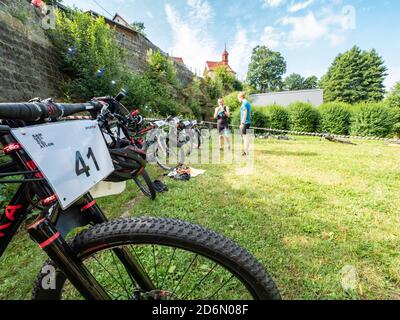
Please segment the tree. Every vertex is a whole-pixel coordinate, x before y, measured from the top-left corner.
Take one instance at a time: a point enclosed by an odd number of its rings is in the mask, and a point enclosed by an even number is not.
[[[324,89],[325,101],[338,101],[350,103],[367,102],[377,102],[383,100],[385,91],[383,83],[387,74],[387,69],[382,59],[375,50],[367,51],[362,51],[359,47],[355,46],[350,50],[337,56],[326,74],[321,80],[321,87]]]
[[[99,96],[115,94],[118,89],[119,84],[115,86],[115,81],[120,80],[123,70],[123,62],[124,56],[123,51],[120,47],[114,33],[106,23],[102,17],[94,19],[89,15],[79,11],[73,10],[65,13],[59,10],[56,13],[56,28],[53,30],[49,30],[49,34],[56,48],[62,62],[61,69],[67,77],[64,82],[64,93],[67,98],[79,101],[84,101],[90,99],[94,96]]]
[[[296,90],[302,90],[304,85],[304,80],[305,80],[300,74],[294,73],[285,78],[284,83],[284,88],[287,90],[293,91]]]
[[[307,78],[302,77],[300,74],[294,73],[285,78],[284,83],[284,89],[292,91],[297,90],[304,90],[313,89],[317,88],[318,84],[318,79],[316,76],[312,76]]]
[[[304,80],[304,87],[303,85],[304,90],[314,89],[318,88],[318,78],[315,76],[310,76]]]
[[[145,32],[144,32],[146,27],[145,26],[143,22],[135,22],[131,23],[131,25],[132,29],[141,34],[144,36],[146,36]]]
[[[280,90],[283,86],[282,76],[286,71],[286,62],[281,53],[271,50],[265,46],[256,46],[253,50],[247,78],[248,83],[260,92]]]
[[[225,95],[233,91],[240,91],[244,88],[243,87],[240,81],[236,79],[235,75],[228,70],[225,66],[221,65],[216,68],[213,75],[212,80],[217,83],[219,83],[217,85],[221,90],[222,95]]]

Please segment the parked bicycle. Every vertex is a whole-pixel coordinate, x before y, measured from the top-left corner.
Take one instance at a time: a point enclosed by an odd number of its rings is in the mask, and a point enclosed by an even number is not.
[[[196,120],[192,121],[181,121],[179,118],[171,116],[164,120],[157,120],[147,125],[138,112],[134,110],[130,128],[133,141],[139,149],[146,151],[149,158],[148,160],[152,162],[156,162],[161,168],[169,171],[172,170],[185,162],[185,159],[191,155],[194,149],[200,149],[203,141],[201,131]]]
[[[93,300],[126,299],[131,300],[206,299],[279,299],[280,295],[273,281],[259,262],[247,251],[223,236],[196,225],[174,219],[154,218],[134,218],[109,221],[88,191],[91,186],[115,173],[114,162],[115,157],[106,144],[104,127],[109,136],[116,137],[106,129],[116,120],[122,131],[128,131],[124,117],[118,117],[119,95],[115,98],[95,99],[86,104],[57,104],[50,101],[15,104],[0,104],[0,141],[10,161],[0,166],[0,183],[16,183],[21,184],[0,220],[0,257],[34,208],[41,211],[27,229],[31,237],[49,257],[39,274],[33,290],[33,299],[44,299],[51,300],[83,298]],[[62,117],[84,111],[95,112],[102,110],[96,120],[66,122],[58,120]],[[84,226],[85,230],[79,233],[70,241],[65,240],[71,232]],[[133,146],[115,146],[129,150]],[[10,178],[21,175],[22,179]]]

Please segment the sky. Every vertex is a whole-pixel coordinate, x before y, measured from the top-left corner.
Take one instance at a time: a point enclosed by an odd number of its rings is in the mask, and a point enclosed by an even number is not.
[[[117,12],[129,22],[139,21],[145,23],[147,37],[164,51],[173,56],[183,57],[185,64],[202,74],[206,61],[220,61],[226,43],[230,56],[230,65],[238,74],[239,79],[245,80],[253,48],[258,45],[265,45],[274,50],[281,52],[287,63],[287,74],[298,73],[304,76],[316,75],[318,78],[324,75],[336,56],[356,45],[365,50],[376,49],[386,63],[389,75],[384,83],[389,90],[400,78],[400,0],[394,0],[174,0],[63,0],[64,4],[75,6],[84,10],[93,10],[108,17],[112,16]]]

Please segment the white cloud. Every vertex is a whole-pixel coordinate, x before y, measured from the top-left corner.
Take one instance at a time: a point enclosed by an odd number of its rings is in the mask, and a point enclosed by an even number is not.
[[[325,25],[316,19],[315,15],[311,12],[305,16],[299,17],[286,17],[281,20],[281,25],[291,25],[292,29],[288,35],[287,40],[287,45],[290,46],[306,45],[322,37],[327,33],[327,29]]]
[[[284,39],[284,33],[283,33],[276,28],[270,26],[266,26],[264,29],[260,39],[262,44],[272,49],[275,49],[279,47],[282,43],[283,37]]]
[[[216,51],[216,40],[209,34],[207,26],[212,20],[214,13],[213,9],[207,1],[199,0],[187,0],[188,12],[184,15],[180,13],[170,4],[165,4],[165,10],[168,22],[173,31],[173,45],[168,49],[175,56],[181,56],[187,65],[203,72],[206,61],[214,59],[218,57],[220,60],[221,52]]]
[[[264,7],[274,7],[272,8],[278,7],[282,5],[287,1],[285,0],[264,0],[263,8]]]
[[[332,46],[336,46],[342,43],[345,39],[345,31],[356,29],[356,16],[354,7],[346,6],[339,12],[335,12],[330,8],[325,8],[316,14],[311,11],[306,15],[302,16],[287,16],[279,20],[278,23],[284,26],[289,26],[292,28],[287,32],[285,43],[287,47],[306,46],[311,46],[316,40],[327,39]]]
[[[308,7],[312,4],[313,4],[314,0],[307,0],[302,2],[292,3],[288,8],[288,12],[293,13],[294,13],[307,8]]]

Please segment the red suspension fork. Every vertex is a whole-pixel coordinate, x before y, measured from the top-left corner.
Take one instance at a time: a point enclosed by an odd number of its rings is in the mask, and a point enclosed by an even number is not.
[[[136,282],[142,290],[147,291],[151,291],[157,289],[139,262],[132,254],[129,250],[122,247],[123,248],[117,248],[113,250],[115,254],[124,266],[126,270]],[[108,221],[105,215],[101,209],[96,203],[96,202],[89,193],[84,198],[83,205],[81,209],[84,214],[89,214],[92,222],[96,224],[100,224]]]
[[[35,223],[28,228],[28,232],[33,240],[38,243],[40,248],[44,250],[50,258],[66,276],[69,280],[85,299],[90,300],[110,300],[109,296],[85,266],[79,257],[74,252],[57,230],[50,222],[49,219],[44,218]]]

